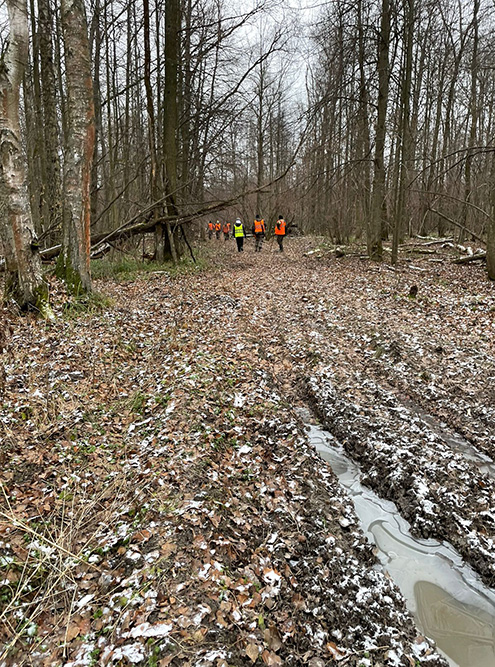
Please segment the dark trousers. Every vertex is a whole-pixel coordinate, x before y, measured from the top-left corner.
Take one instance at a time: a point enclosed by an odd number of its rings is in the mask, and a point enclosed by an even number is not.
[[[278,235],[276,235],[276,237],[280,252],[283,252],[283,245],[284,235],[280,234]]]
[[[244,237],[235,237],[236,242],[237,244],[237,248],[238,252],[242,252],[243,250]]]
[[[263,233],[255,233],[255,252],[261,252],[263,241],[264,236]]]
[[[224,240],[227,241],[229,238],[229,232],[223,232],[224,236]]]

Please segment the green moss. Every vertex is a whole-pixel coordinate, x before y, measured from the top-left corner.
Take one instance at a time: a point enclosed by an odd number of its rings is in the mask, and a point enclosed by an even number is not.
[[[75,270],[69,257],[62,252],[61,252],[58,257],[55,270],[55,275],[65,283],[67,291],[73,296],[78,297],[88,292],[85,288],[83,284],[79,273]]]
[[[103,294],[92,291],[94,292],[85,293],[77,296],[73,296],[64,306],[64,318],[71,319],[86,314],[93,314],[101,312],[112,307],[113,302],[110,298]]]
[[[40,314],[43,319],[52,321],[55,320],[55,316],[50,304],[49,299],[48,285],[43,281],[35,293],[36,298],[35,307]]]

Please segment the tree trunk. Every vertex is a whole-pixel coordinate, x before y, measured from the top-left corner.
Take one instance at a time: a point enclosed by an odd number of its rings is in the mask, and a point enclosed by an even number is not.
[[[397,207],[393,230],[392,253],[391,261],[392,265],[397,265],[399,243],[405,228],[406,208],[406,186],[411,149],[410,112],[410,104],[412,77],[415,11],[414,0],[406,0],[406,15],[404,19],[404,32],[405,52],[404,65],[401,80],[401,115],[400,138],[400,149],[398,153],[400,164]]]
[[[59,231],[62,225],[61,184],[61,171],[59,155],[59,127],[56,104],[57,97],[56,90],[56,79],[53,58],[52,37],[54,28],[51,6],[49,0],[38,0],[39,24],[40,69],[42,86],[41,90],[42,94],[44,147],[44,170],[46,177],[46,183],[44,183],[43,212],[43,230]]]
[[[152,202],[158,201],[159,197],[157,184],[158,174],[156,142],[156,128],[153,95],[151,77],[151,58],[150,25],[149,17],[150,15],[149,0],[143,0],[143,19],[144,41],[144,82],[146,94],[147,122],[151,168],[150,175],[150,197]],[[158,228],[155,234],[155,258],[159,263],[163,263],[164,259],[164,254],[163,235]],[[154,219],[157,220],[160,216],[160,211],[156,205],[153,214]]]
[[[26,169],[21,140],[19,100],[20,96],[20,87],[28,56],[28,23],[26,0],[7,0],[10,30],[9,44],[0,68],[0,223],[2,240],[5,245],[7,276],[7,296],[13,296],[21,308],[35,307],[45,316],[50,313],[48,304],[47,287],[42,278],[41,264],[29,204],[29,197],[26,182]]]
[[[487,235],[487,244],[486,255],[488,276],[491,280],[495,280],[495,153],[492,157],[491,180],[491,197],[492,201],[491,210],[491,214],[488,226]]]
[[[75,294],[91,291],[90,256],[90,194],[91,172],[94,147],[94,112],[93,91],[86,15],[83,0],[62,0],[61,6],[65,53],[68,118],[69,130],[64,165],[63,248],[58,264],[58,273],[65,281],[70,291]]]
[[[178,57],[178,39],[180,27],[180,9],[178,0],[167,0],[165,8],[165,79],[164,102],[164,160],[166,179],[167,209],[169,216],[178,216],[177,199],[177,109]],[[169,223],[166,224],[167,237],[173,262],[177,264],[177,254],[174,233]]]
[[[361,171],[363,182],[363,216],[365,221],[369,221],[370,211],[370,203],[371,181],[370,166],[371,146],[368,108],[369,104],[368,84],[367,84],[365,68],[366,64],[365,41],[363,18],[362,14],[363,4],[362,0],[358,0],[357,6],[358,18],[358,54],[359,76],[359,139],[360,147],[359,156],[362,161]]]
[[[379,42],[378,71],[379,84],[377,110],[377,123],[375,139],[374,172],[372,203],[372,214],[370,224],[368,228],[368,253],[371,260],[381,261],[383,257],[383,250],[381,236],[381,231],[384,221],[386,209],[385,202],[385,174],[384,154],[386,134],[386,120],[389,83],[389,52],[390,30],[390,11],[389,0],[382,0],[381,23]]]
[[[463,207],[463,221],[464,227],[470,227],[470,215],[471,209],[469,205],[472,193],[472,171],[473,149],[476,144],[477,125],[478,117],[477,89],[478,59],[478,24],[479,0],[475,0],[473,10],[473,38],[471,68],[471,87],[469,103],[470,129],[468,150],[466,155],[465,168],[465,203]],[[459,243],[463,244],[465,236],[465,232],[461,230],[459,236]]]

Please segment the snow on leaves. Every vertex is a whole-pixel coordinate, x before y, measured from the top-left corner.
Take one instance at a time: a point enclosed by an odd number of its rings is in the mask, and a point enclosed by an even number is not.
[[[234,664],[317,665],[339,660],[358,665],[366,649],[383,661],[420,660],[432,665],[444,664],[427,642],[417,643],[417,632],[394,585],[374,568],[373,552],[360,532],[350,502],[324,463],[313,452],[291,406],[297,381],[336,360],[348,380],[352,406],[362,406],[372,390],[352,373],[369,360],[370,341],[377,337],[367,324],[377,309],[375,290],[357,266],[343,276],[337,268],[288,255],[253,264],[225,257],[215,271],[172,279],[163,273],[131,283],[101,286],[115,302],[105,313],[45,324],[16,321],[6,371],[3,428],[4,499],[0,525],[2,592],[3,641],[10,661],[28,658],[39,665],[138,664],[226,666]],[[254,295],[236,287],[252,283],[253,270],[262,271],[269,289]],[[430,479],[417,478],[417,497],[438,504]],[[456,510],[469,531],[477,530],[460,506]],[[492,511],[491,501],[478,484],[487,517]],[[368,418],[356,409],[352,419]],[[387,396],[377,393],[374,400],[389,401]],[[382,293],[377,303],[389,303]]]

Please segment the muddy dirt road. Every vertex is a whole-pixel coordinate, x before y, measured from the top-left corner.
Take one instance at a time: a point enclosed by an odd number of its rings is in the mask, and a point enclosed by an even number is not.
[[[444,661],[414,625],[398,589],[378,567],[373,548],[364,538],[351,501],[330,469],[310,447],[299,408],[309,406],[362,469],[362,482],[395,504],[417,537],[448,540],[491,588],[495,583],[493,451],[495,447],[495,292],[479,268],[415,259],[396,271],[351,258],[309,254],[316,241],[290,238],[283,256],[268,242],[259,255],[249,246],[239,255],[229,243],[210,243],[204,251],[209,268],[172,277],[163,272],[98,282],[98,289],[113,300],[104,310],[62,317],[62,299],[56,304],[60,317],[52,324],[16,319],[6,360],[7,381],[3,400],[1,541],[3,649],[0,664],[11,665],[250,665],[443,665]],[[419,289],[415,299],[407,296],[413,283]]]

